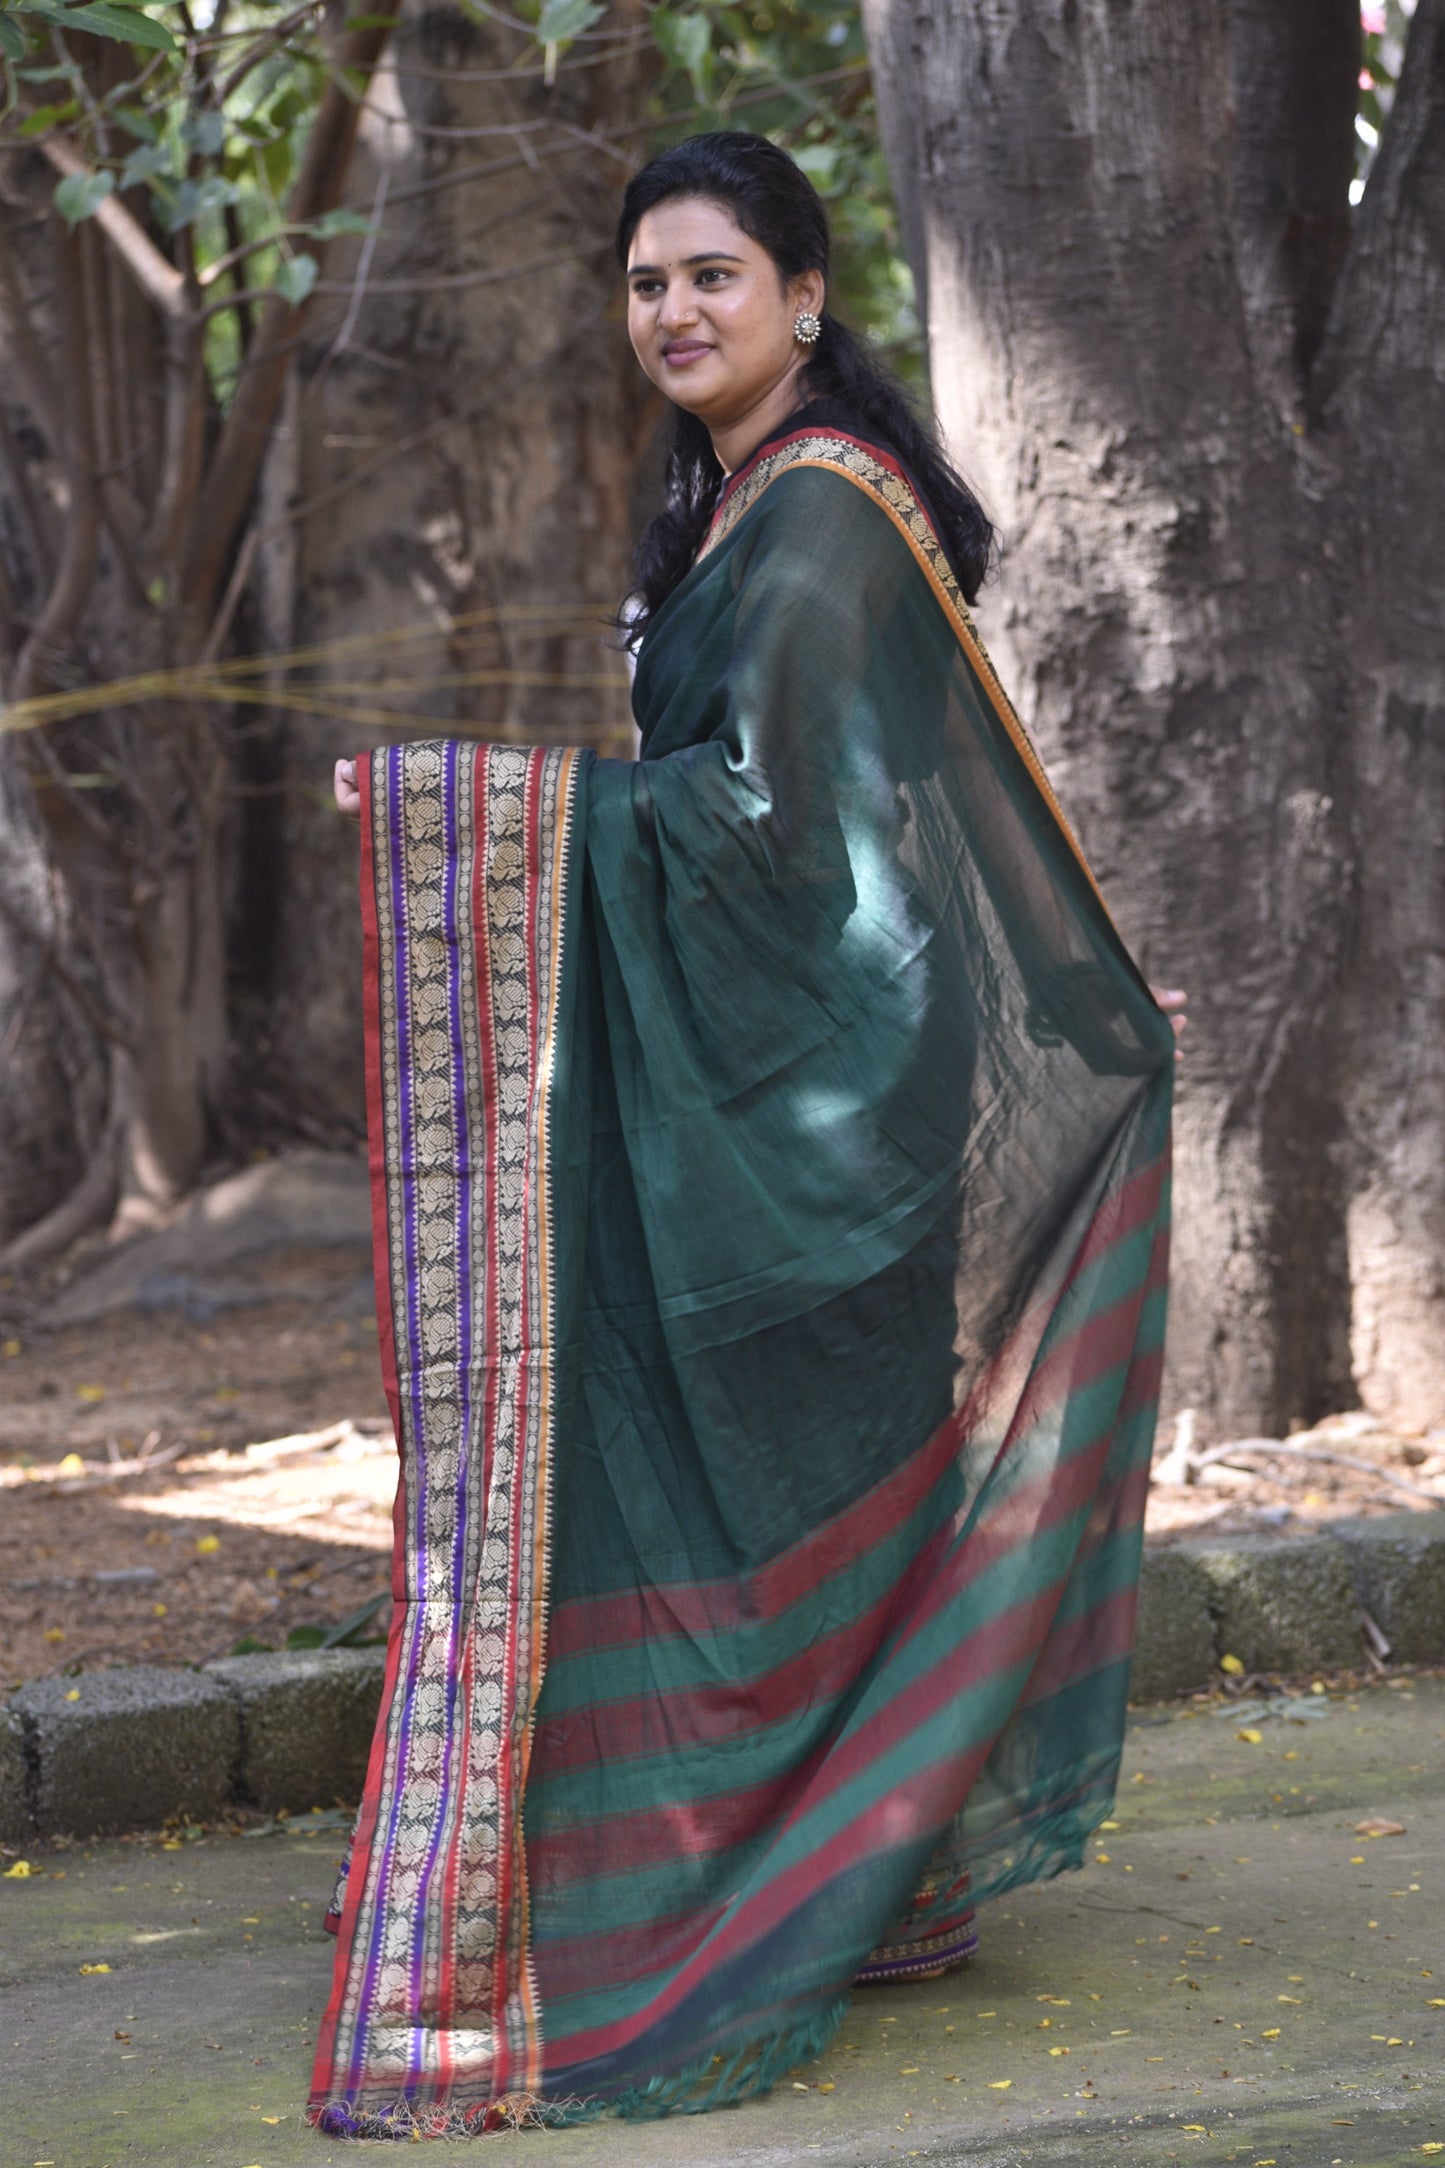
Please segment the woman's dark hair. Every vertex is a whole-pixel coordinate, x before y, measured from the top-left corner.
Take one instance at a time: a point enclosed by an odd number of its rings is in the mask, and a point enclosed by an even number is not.
[[[765,137],[744,131],[717,131],[694,136],[661,153],[631,179],[624,196],[615,245],[624,271],[636,229],[644,215],[667,200],[704,197],[729,211],[742,231],[769,253],[784,284],[810,269],[829,274],[830,236],[825,205],[807,177],[788,154]],[[892,452],[908,473],[932,517],[958,581],[971,602],[988,571],[994,531],[977,501],[941,450],[934,433],[919,417],[905,389],[859,338],[824,308],[820,336],[810,352],[800,384],[801,404],[824,403],[815,418],[848,427]],[[709,524],[725,479],[704,423],[680,408],[666,470],[664,510],[646,527],[636,551],[626,641],[635,648],[653,615],[690,569]]]

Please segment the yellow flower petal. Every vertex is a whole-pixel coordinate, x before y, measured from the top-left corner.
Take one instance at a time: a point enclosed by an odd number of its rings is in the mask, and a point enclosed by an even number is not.
[[[220,1538],[213,1534],[206,1534],[196,1540],[195,1549],[199,1555],[211,1555],[219,1551],[221,1547]]]
[[[1220,1660],[1220,1669],[1230,1676],[1243,1676],[1245,1669],[1244,1664],[1236,1655],[1226,1654]]]
[[[1240,1728],[1236,1733],[1236,1738],[1242,1742],[1254,1745],[1262,1743],[1262,1734],[1258,1729],[1250,1727]]]
[[[17,1860],[10,1866],[4,1870],[4,1878],[13,1879],[31,1878],[37,1872],[28,1861],[22,1858]]]
[[[112,1969],[107,1962],[81,1964],[79,1970],[82,1975],[108,1974]]]
[[[1001,2090],[1010,2089],[1013,2081],[1006,2079],[1001,2081],[988,2081],[989,2089],[994,2089]]]

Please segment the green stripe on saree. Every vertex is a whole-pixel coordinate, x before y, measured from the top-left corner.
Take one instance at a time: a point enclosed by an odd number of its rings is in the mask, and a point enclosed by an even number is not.
[[[362,809],[369,1083],[383,1354],[402,1464],[387,1688],[354,1845],[310,2113],[336,2135],[444,2134],[617,2111],[641,2117],[742,2099],[824,2045],[861,1970],[910,1970],[954,1945],[971,1904],[1079,1862],[1117,1779],[1164,1322],[1172,1036],[1118,940],[905,476],[870,445],[816,430],[774,443],[730,484],[702,556],[650,625],[636,675],[640,761],[447,743],[374,754]]]

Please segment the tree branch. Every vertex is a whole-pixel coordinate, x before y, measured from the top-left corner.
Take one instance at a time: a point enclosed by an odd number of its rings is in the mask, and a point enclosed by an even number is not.
[[[59,565],[47,599],[17,661],[13,698],[23,701],[46,685],[51,656],[68,642],[90,596],[98,556],[100,519],[94,481],[95,453],[86,352],[86,327],[77,235],[67,232],[57,241],[55,297],[63,369],[73,388],[62,452],[66,468],[69,499]]]
[[[1230,59],[1235,116],[1235,228],[1242,289],[1256,359],[1292,396],[1302,388],[1323,337],[1331,300],[1350,237],[1349,185],[1353,172],[1361,40],[1358,0],[1272,0],[1269,6],[1234,0],[1230,21]]]
[[[182,594],[195,623],[211,614],[231,549],[244,520],[282,394],[289,357],[286,351],[308,312],[274,295],[263,309],[248,360],[197,501],[183,559]],[[382,8],[342,40],[308,140],[304,161],[288,206],[288,225],[313,224],[339,200],[356,134],[360,93],[349,78],[369,80],[384,52],[401,0],[383,0]]]
[[[185,280],[154,244],[131,212],[114,193],[104,198],[93,215],[96,225],[105,235],[142,292],[168,319],[174,320],[186,312]],[[51,135],[38,146],[61,175],[90,177],[93,169],[65,138]]]

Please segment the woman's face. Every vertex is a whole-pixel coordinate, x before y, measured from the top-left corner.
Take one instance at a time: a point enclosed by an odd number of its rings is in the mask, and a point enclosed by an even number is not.
[[[805,365],[808,350],[795,339],[794,320],[800,308],[821,312],[825,289],[821,272],[808,272],[784,287],[772,257],[740,229],[728,209],[701,197],[669,200],[642,216],[628,255],[628,331],[642,369],[672,402],[698,416],[716,434],[770,400]]]

